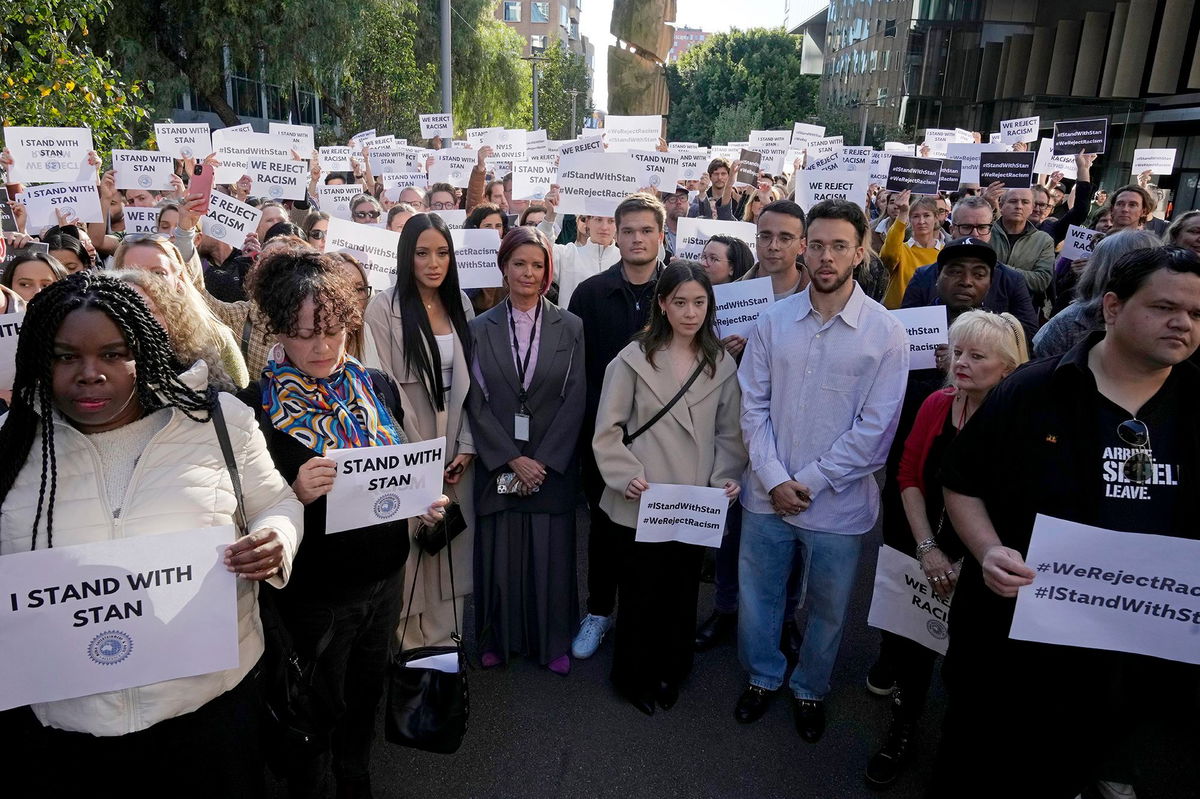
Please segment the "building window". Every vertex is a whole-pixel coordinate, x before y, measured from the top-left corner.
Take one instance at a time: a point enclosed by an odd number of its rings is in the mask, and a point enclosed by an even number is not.
[[[570,26],[570,30],[569,35],[571,40],[577,40],[580,38],[579,31],[579,27],[578,22],[572,20]]]
[[[547,44],[547,35],[532,35],[529,37],[531,52],[531,54],[537,54],[542,53],[546,50]]]
[[[262,117],[261,99],[259,91],[260,86],[258,82],[247,79],[235,74],[232,78],[233,101],[232,105],[236,114],[239,116]]]
[[[549,2],[531,2],[531,12],[530,21],[534,23],[550,23],[550,17]]]
[[[521,22],[521,0],[504,0],[503,7],[503,17],[505,22]]]
[[[884,37],[896,37],[896,20],[890,19],[885,21],[884,26]]]
[[[569,7],[564,3],[559,6],[560,10],[560,25],[565,29],[569,29],[570,25]]]

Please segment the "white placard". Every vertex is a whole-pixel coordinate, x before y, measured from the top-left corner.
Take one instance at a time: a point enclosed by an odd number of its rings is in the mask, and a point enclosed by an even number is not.
[[[349,141],[350,146],[355,152],[360,152],[366,141],[376,137],[376,129],[370,129],[354,134]]]
[[[159,151],[170,155],[174,158],[182,159],[186,158],[203,159],[213,152],[210,126],[206,123],[156,123],[154,127],[156,144]]]
[[[383,291],[395,284],[400,233],[367,224],[360,224],[337,217],[330,218],[326,235],[326,252],[350,251],[362,261],[367,270],[368,283],[376,290]]]
[[[629,153],[597,152],[563,157],[560,161],[556,181],[560,194],[558,212],[612,217],[618,204],[640,188],[643,175],[642,166]]]
[[[707,151],[703,150],[693,150],[695,151],[678,152],[679,162],[679,180],[687,182],[701,180],[706,171],[710,159]]]
[[[248,174],[252,177],[251,196],[266,197],[277,200],[305,200],[309,169],[308,162],[301,160],[279,160],[254,157],[248,160]]]
[[[677,224],[676,247],[675,256],[698,261],[704,247],[712,236],[720,234],[730,236],[745,242],[757,261],[756,250],[756,239],[757,229],[754,223],[735,221],[706,219],[698,217],[680,217]]]
[[[559,153],[560,157],[575,155],[592,152],[604,152],[604,141],[602,137],[588,137],[572,140],[564,143],[559,146]]]
[[[5,146],[10,149],[13,162],[8,171],[8,183],[82,182],[95,179],[97,169],[88,163],[88,153],[94,149],[91,129],[83,127],[4,127]]]
[[[251,123],[243,123],[236,125],[227,127],[216,131],[216,134],[228,134],[251,133],[255,132]]]
[[[658,542],[675,541],[709,547],[720,547],[724,531],[729,502],[722,489],[697,486],[651,483],[641,496],[635,538],[639,542]]]
[[[893,154],[888,152],[873,151],[871,155],[869,172],[871,183],[881,185],[885,184],[890,170],[891,159]]]
[[[1035,521],[1025,563],[1037,574],[1032,584],[1019,589],[1009,636],[1014,639],[1141,654],[1194,664],[1200,661],[1200,541],[1166,536],[1107,530],[1038,514]],[[1179,478],[1171,465],[1157,464],[1152,484],[1131,487],[1149,497],[1156,484],[1173,483]],[[1131,488],[1115,482],[1108,483],[1108,489]]]
[[[168,154],[152,151],[112,150],[112,167],[115,171],[115,188],[119,190],[140,189],[151,191],[169,191],[173,189],[172,180],[174,173],[174,159]]]
[[[827,199],[845,199],[861,207],[867,202],[867,192],[870,182],[870,174],[866,172],[839,169],[832,171],[802,171],[796,181],[796,201],[804,209],[809,210],[817,203]]]
[[[851,172],[869,172],[871,167],[873,150],[871,147],[843,147],[838,153],[838,164],[840,169]]]
[[[930,157],[939,157],[947,155],[947,145],[959,141],[954,129],[927,129],[924,144],[929,150]]]
[[[486,140],[484,144],[493,148],[493,154],[486,161],[490,165],[495,162],[525,160],[527,156],[526,143],[526,131],[522,129],[501,129]]]
[[[420,133],[422,137],[428,139],[439,137],[449,140],[453,138],[453,119],[452,114],[419,114]]]
[[[333,534],[401,520],[424,514],[442,493],[445,441],[445,437],[407,444],[326,450],[324,456],[335,462],[336,476],[327,498],[326,533]]]
[[[1060,252],[1060,257],[1066,258],[1072,261],[1087,258],[1091,256],[1098,241],[1103,238],[1103,234],[1099,231],[1084,227],[1073,225],[1069,227]]]
[[[374,149],[369,149],[369,161],[371,169],[374,175],[390,172],[406,171],[417,167],[416,159],[412,149],[404,146],[396,147],[382,147]]]
[[[631,150],[629,154],[642,166],[641,188],[650,187],[656,190],[669,193],[673,191],[680,178],[680,159],[677,154],[652,151]]]
[[[441,182],[448,183],[456,187],[464,188],[468,186],[471,173],[477,161],[477,152],[472,149],[451,148],[437,151],[434,156],[434,161],[429,170],[429,180],[431,184]]]
[[[315,148],[314,129],[308,125],[290,124],[272,121],[268,123],[268,134],[289,139],[293,144],[293,149],[302,154],[310,154]]]
[[[498,231],[490,229],[452,229],[451,233],[454,244],[456,266],[461,289],[493,288],[503,286],[502,275],[498,265],[498,250],[500,242]]]
[[[83,222],[105,222],[105,216],[101,208],[97,185],[94,181],[76,183],[56,184],[45,184],[27,187],[25,192],[15,197],[26,205],[27,229],[31,234],[59,224],[55,211],[59,210],[65,213],[68,222],[78,219]]]
[[[1000,142],[1009,144],[1023,142],[1033,142],[1039,140],[1040,116],[1006,120],[1000,122]]]
[[[157,222],[161,208],[141,208],[130,206],[125,206],[123,213],[126,234],[132,233],[137,234],[150,234],[157,233]]]
[[[748,280],[740,280],[713,286],[716,307],[715,320],[718,337],[722,339],[733,334],[747,339],[760,315],[770,308],[774,301],[772,282],[770,276]]]
[[[834,171],[839,169],[840,161],[840,152],[833,153],[814,160],[810,159],[806,160],[805,164],[804,171],[809,172],[819,172]]]
[[[1053,155],[1053,140],[1049,138],[1040,139],[1034,170],[1036,174],[1049,175],[1056,171],[1061,172],[1063,177],[1072,180],[1077,179],[1077,166],[1074,155]]]
[[[293,144],[289,138],[256,133],[237,133],[230,135],[222,135],[226,131],[217,131],[213,137],[213,142],[220,165],[216,170],[215,182],[219,184],[233,184],[249,173],[249,162],[250,158],[278,160],[290,160],[293,156]]]
[[[15,359],[20,330],[26,313],[22,312],[0,314],[0,390],[11,391],[15,376]]]
[[[693,151],[699,148],[699,144],[695,142],[668,142],[668,152],[680,152],[678,153]]]
[[[352,184],[318,185],[318,205],[319,209],[336,217],[348,220],[352,218],[350,203],[354,198],[363,193],[363,186],[353,183]]]
[[[1174,170],[1176,160],[1177,150],[1173,148],[1147,148],[1134,150],[1132,169],[1132,175],[1138,175],[1144,171],[1148,170],[1155,175],[1170,175]]]
[[[917,149],[914,144],[891,141],[886,141],[883,148],[883,152],[907,155],[917,155]]]
[[[236,576],[223,566],[224,549],[237,537],[231,525],[12,553],[0,558],[3,612],[0,616],[0,675],[0,710],[118,690],[234,668],[239,664]]]
[[[202,231],[205,235],[223,242],[236,249],[240,249],[244,244],[246,237],[255,231],[262,214],[260,210],[215,190],[211,192],[209,210],[202,220]]]
[[[460,230],[464,229],[467,213],[465,209],[448,209],[431,212],[437,214],[451,231]]]
[[[662,129],[662,117],[657,115],[627,116],[609,115],[605,118],[603,133],[604,141],[609,152],[626,152],[632,150],[653,150],[657,148]]]
[[[546,130],[541,129],[533,131],[527,131],[525,135],[526,154],[526,158],[531,158],[546,155],[550,152],[548,142]]]
[[[941,599],[931,587],[918,561],[898,550],[885,545],[880,547],[874,583],[874,588],[867,625],[888,631],[916,642],[942,655],[946,653],[949,637],[948,621],[950,601]]]
[[[542,199],[549,190],[554,181],[557,170],[555,163],[545,161],[526,161],[513,164],[512,191],[512,197],[516,200]]]
[[[322,170],[333,172],[338,171],[353,171],[353,166],[351,162],[352,150],[349,146],[325,146],[318,150],[319,163]]]
[[[807,155],[810,162],[831,156],[839,152],[843,146],[843,136],[835,136],[822,139],[815,139],[810,141],[807,146]]]
[[[376,179],[387,189],[395,188],[400,189],[411,187],[423,188],[427,185],[428,179],[424,172],[415,170],[399,172],[389,172],[376,175]]]
[[[826,129],[824,126],[802,123],[794,123],[791,141],[791,147],[798,149],[805,149],[810,141],[818,139],[824,138]]]
[[[761,154],[760,168],[773,175],[781,174],[785,155],[790,143],[792,132],[787,130],[779,131],[774,130],[760,131],[756,130],[751,132],[749,139],[749,148]]]
[[[397,145],[402,146],[406,145],[406,142],[397,142],[395,135],[384,135],[382,136],[376,136],[368,138],[362,141],[359,146],[359,152],[364,148],[369,150],[390,148]]]
[[[947,145],[946,152],[946,157],[961,160],[960,184],[980,184],[979,166],[982,154],[986,152],[1004,152],[1004,144],[964,143],[952,142]]]
[[[936,305],[913,308],[897,309],[891,312],[905,328],[910,347],[909,370],[936,368],[935,351],[937,347],[948,343],[948,322],[946,305]]]

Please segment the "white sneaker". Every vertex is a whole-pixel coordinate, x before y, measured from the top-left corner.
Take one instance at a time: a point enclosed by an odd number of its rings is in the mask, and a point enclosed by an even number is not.
[[[590,658],[597,650],[607,632],[613,624],[612,616],[602,616],[587,614],[582,621],[580,629],[572,644],[572,654],[575,658],[582,659]]]

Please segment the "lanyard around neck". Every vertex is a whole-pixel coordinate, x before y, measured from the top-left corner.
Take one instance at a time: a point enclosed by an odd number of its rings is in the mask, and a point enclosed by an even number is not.
[[[523,361],[519,349],[519,343],[513,305],[510,298],[507,302],[509,319],[512,335],[512,340],[520,389],[519,397],[523,411],[527,400],[527,393],[525,384],[531,358],[532,348],[535,338],[542,308],[540,299],[535,307],[533,324],[529,336],[529,342]]]

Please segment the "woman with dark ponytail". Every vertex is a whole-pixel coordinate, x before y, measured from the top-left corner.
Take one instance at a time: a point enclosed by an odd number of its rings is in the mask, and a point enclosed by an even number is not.
[[[13,759],[10,772],[48,796],[92,793],[97,775],[117,768],[126,795],[150,795],[169,783],[177,796],[260,797],[264,782],[254,715],[254,687],[247,677],[264,649],[257,609],[258,581],[284,586],[300,536],[302,510],[293,493],[274,469],[251,411],[232,397],[208,392],[204,362],[179,375],[168,337],[131,285],[101,272],[83,271],[49,286],[30,302],[18,345],[12,405],[0,428],[0,555],[233,523],[237,501],[213,423],[213,408],[220,403],[244,486],[247,534],[225,549],[226,567],[240,577],[237,588],[239,664],[231,669],[116,691],[41,703],[18,710],[30,756]]]

